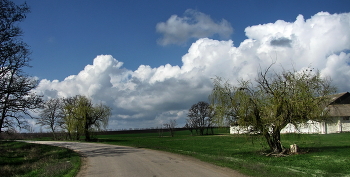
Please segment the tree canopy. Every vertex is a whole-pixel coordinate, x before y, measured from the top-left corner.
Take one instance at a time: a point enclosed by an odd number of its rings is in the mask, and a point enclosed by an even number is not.
[[[47,126],[44,128],[47,128],[51,130],[53,134],[54,139],[56,139],[56,135],[55,133],[57,129],[57,128],[61,128],[64,123],[63,117],[64,119],[62,99],[58,98],[53,98],[48,100],[44,103],[43,109],[41,110],[38,118],[35,119],[37,119],[37,123],[35,124],[38,124],[42,126]]]
[[[63,105],[65,127],[67,131],[70,138],[73,139],[72,135],[75,135],[75,139],[79,139],[80,135],[85,135],[85,141],[91,141],[91,131],[98,130],[102,128],[106,128],[108,124],[109,118],[111,114],[111,109],[107,106],[100,104],[94,105],[91,100],[84,96],[78,95],[77,96],[64,99],[64,107]]]
[[[193,105],[192,105],[188,112],[187,117],[189,117],[185,126],[186,127],[191,131],[192,134],[193,129],[196,130],[196,133],[199,129],[199,134],[201,135],[205,135],[204,134],[205,129],[207,129],[207,134],[210,127],[210,129],[214,128],[212,127],[214,123],[213,120],[214,113],[212,108],[211,108],[209,103],[202,101],[201,101],[197,103]]]
[[[329,79],[321,78],[319,72],[311,69],[307,69],[299,72],[295,71],[285,71],[278,73],[270,71],[271,66],[264,71],[258,72],[258,77],[254,83],[250,81],[240,81],[238,85],[233,85],[227,82],[223,82],[221,78],[214,79],[214,87],[209,98],[212,105],[215,109],[217,114],[215,118],[220,120],[225,119],[230,119],[231,123],[243,127],[251,127],[252,133],[261,133],[265,138],[272,152],[279,153],[284,150],[281,141],[280,132],[288,123],[295,124],[305,123],[309,120],[321,121],[327,117],[326,107],[329,102],[329,95],[335,92],[335,88],[331,84]]]

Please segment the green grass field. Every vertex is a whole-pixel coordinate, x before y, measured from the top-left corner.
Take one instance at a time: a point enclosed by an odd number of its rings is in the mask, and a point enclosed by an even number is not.
[[[231,168],[245,174],[253,176],[346,176],[350,176],[350,133],[332,134],[323,135],[313,134],[308,135],[304,134],[286,134],[282,135],[282,144],[286,147],[295,143],[300,147],[302,152],[296,155],[292,155],[285,157],[273,157],[264,155],[268,150],[265,140],[259,136],[237,135],[230,135],[224,132],[227,130],[221,130],[218,135],[196,136],[190,136],[190,131],[182,131],[176,132],[175,137],[169,137],[166,132],[162,138],[156,133],[131,134],[109,135],[101,135],[97,136],[100,143],[112,144],[154,149],[187,155],[218,165]]]
[[[81,161],[79,155],[71,150],[63,148],[53,146],[34,144],[21,142],[11,141],[0,141],[0,176],[5,177],[21,176],[22,177],[62,177],[60,176],[70,177],[75,176],[80,168]]]

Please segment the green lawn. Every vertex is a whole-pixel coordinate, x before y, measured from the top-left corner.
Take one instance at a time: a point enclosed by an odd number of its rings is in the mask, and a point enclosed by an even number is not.
[[[303,154],[292,155],[285,157],[268,157],[264,155],[268,150],[265,140],[259,136],[237,135],[230,135],[226,133],[222,133],[219,135],[195,136],[191,136],[189,131],[176,132],[175,137],[169,137],[166,132],[164,137],[159,137],[157,133],[132,134],[116,135],[103,135],[97,136],[100,143],[114,144],[153,149],[177,153],[191,156],[205,161],[237,170],[245,174],[253,176],[346,176],[350,176],[350,133],[333,134],[323,135],[313,134],[309,135],[303,134],[288,134],[282,135],[282,142],[286,148],[295,143],[301,148]]]
[[[35,144],[21,142],[11,141],[0,141],[0,177],[11,177],[15,176],[28,177],[62,177],[60,176],[70,177],[75,176],[79,170],[81,162],[79,155],[71,150],[64,148],[52,146]]]

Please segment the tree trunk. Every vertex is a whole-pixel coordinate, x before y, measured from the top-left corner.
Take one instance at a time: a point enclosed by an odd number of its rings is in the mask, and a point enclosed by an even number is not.
[[[2,114],[0,121],[0,134],[2,131],[3,124],[4,118],[4,116]]]
[[[171,137],[174,137],[174,132],[172,128],[170,130]]]
[[[57,139],[55,133],[56,132],[52,132],[53,138],[55,141]]]
[[[281,153],[283,151],[283,147],[280,140],[280,133],[279,129],[274,129],[270,135],[266,129],[263,134],[266,139],[271,151],[274,153]]]
[[[76,134],[76,139],[77,141],[80,140],[80,133],[78,131]]]
[[[52,131],[53,139],[56,140],[55,130],[52,125],[50,126]]]
[[[191,131],[191,136],[193,136],[193,129],[189,128],[190,133]]]
[[[67,133],[69,140],[72,140],[72,136],[70,131],[67,132]]]
[[[75,136],[76,140],[80,140],[80,131],[78,127],[77,127],[75,135],[76,137]]]
[[[88,124],[86,122],[84,130],[85,134],[85,141],[90,141],[91,139],[90,135],[89,128]]]
[[[202,126],[200,129],[200,135],[204,135],[204,128]]]

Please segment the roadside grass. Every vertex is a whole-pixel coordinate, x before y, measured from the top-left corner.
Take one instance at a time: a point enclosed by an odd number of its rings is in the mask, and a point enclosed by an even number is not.
[[[175,137],[171,137],[166,132],[162,138],[156,133],[127,134],[113,135],[101,135],[97,136],[99,142],[109,144],[121,145],[153,149],[171,152],[195,157],[203,161],[209,162],[221,166],[231,168],[247,175],[254,176],[270,176],[268,177],[280,176],[350,176],[350,133],[329,134],[325,135],[313,134],[283,134],[281,138],[284,145],[287,149],[292,144],[297,144],[301,150],[301,154],[292,155],[285,157],[273,157],[264,155],[268,151],[268,147],[265,141],[261,136],[255,135],[229,135],[226,130],[217,130],[216,135],[194,136],[190,136],[190,131],[180,131],[176,132]]]
[[[28,143],[13,141],[0,141],[0,176],[5,177],[11,177],[15,176],[22,177],[31,177],[35,176],[40,177],[60,177],[62,176],[67,177],[71,177],[76,176],[80,168],[81,163],[79,154],[71,150],[64,148],[46,145]]]

